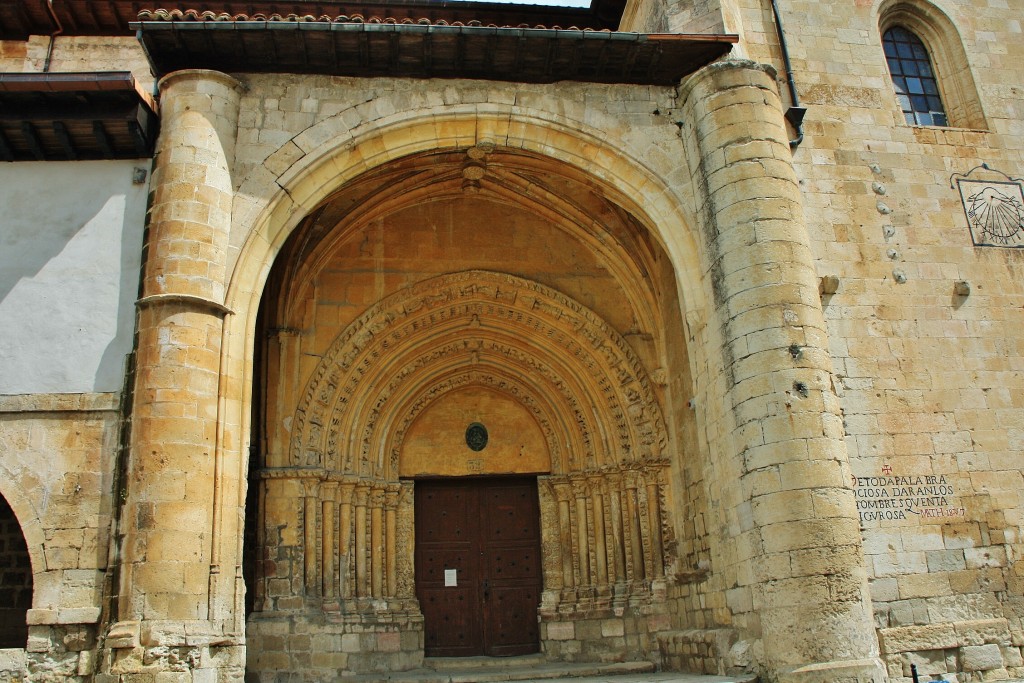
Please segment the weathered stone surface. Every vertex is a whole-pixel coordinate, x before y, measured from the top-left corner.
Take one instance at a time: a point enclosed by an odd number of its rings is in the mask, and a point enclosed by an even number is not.
[[[957,647],[959,640],[952,624],[935,624],[884,629],[879,632],[882,651],[886,653],[892,653],[931,650],[938,650]]]
[[[755,3],[668,3],[630,2],[623,29],[737,32],[736,57],[701,71],[677,88],[240,74],[241,93],[222,74],[174,74],[161,95],[164,136],[154,170],[145,296],[140,319],[132,434],[121,429],[117,394],[0,397],[0,485],[27,542],[34,582],[27,643],[34,677],[89,677],[100,683],[235,682],[246,665],[269,682],[282,670],[327,679],[328,672],[414,668],[423,659],[424,629],[415,600],[410,476],[540,474],[552,479],[541,494],[544,650],[553,659],[661,657],[663,665],[711,672],[737,665],[770,680],[869,680],[883,677],[875,651],[876,629],[889,679],[906,681],[910,664],[953,680],[996,680],[1021,668],[1021,448],[1024,443],[1019,312],[1024,291],[1010,247],[975,247],[955,173],[1015,186],[1022,156],[1019,20],[1004,3],[851,3],[782,7],[798,93],[812,107],[800,133],[781,117],[788,101],[772,17]],[[42,35],[0,43],[0,71],[61,71],[128,68],[150,84],[146,58],[132,38]],[[951,126],[905,126],[877,37],[895,23],[923,33],[941,78]],[[434,278],[483,271],[514,275],[518,282],[474,297],[440,286],[388,308],[381,303]],[[48,258],[4,247],[0,287],[38,286]],[[507,435],[476,459],[457,449],[474,410]],[[100,620],[101,600],[117,595],[102,652],[91,653],[98,635],[73,629]],[[39,224],[49,230],[90,224],[84,215],[58,215],[40,199]],[[107,557],[124,558],[116,586],[104,586]],[[245,488],[259,510],[245,531]],[[258,616],[243,623],[247,589]],[[467,287],[493,287],[494,279],[479,275]],[[124,445],[132,447],[123,470],[114,463]],[[423,324],[405,338],[400,319]],[[32,329],[26,315],[3,328]],[[115,527],[125,540],[110,553]],[[430,346],[446,333],[455,345]]]
[[[963,645],[972,645],[993,644],[1006,645],[1010,644],[1009,622],[1004,619],[987,619],[964,622],[958,622],[954,624],[958,638]]]
[[[989,645],[965,646],[960,648],[960,661],[965,671],[985,671],[1003,668],[1003,657],[998,645],[990,644]]]

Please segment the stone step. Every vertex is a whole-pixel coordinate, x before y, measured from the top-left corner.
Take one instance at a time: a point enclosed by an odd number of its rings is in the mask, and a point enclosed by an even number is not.
[[[468,670],[472,671],[528,669],[548,664],[544,655],[540,653],[527,655],[506,657],[489,657],[485,656],[467,657],[428,657],[424,659],[423,666],[427,669],[452,673]]]
[[[489,657],[485,656],[471,657],[426,657],[423,661],[423,667],[432,671],[440,672],[451,675],[456,675],[466,672],[478,673],[492,671],[514,672],[523,671],[535,671],[541,668],[549,666],[548,661],[542,653],[505,657]]]
[[[546,661],[542,654],[520,657],[491,658],[487,657],[457,658],[427,658],[423,668],[411,671],[360,675],[344,678],[338,683],[503,683],[507,682],[530,683],[549,683],[553,681],[570,681],[574,683],[756,683],[757,679],[754,675],[727,677],[665,672],[656,673],[654,664],[650,662],[590,663],[559,663]]]
[[[474,668],[472,662],[460,662],[452,668],[442,664],[443,668],[436,670],[448,674],[450,683],[492,683],[506,681],[556,680],[569,678],[576,679],[597,676],[614,676],[653,673],[656,667],[650,662],[598,663],[550,663],[540,657],[532,661],[518,662],[509,662],[503,666],[496,663],[492,657],[484,668]]]

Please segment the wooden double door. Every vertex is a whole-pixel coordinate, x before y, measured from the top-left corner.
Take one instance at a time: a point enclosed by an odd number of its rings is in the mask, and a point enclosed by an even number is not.
[[[415,565],[416,591],[425,620],[425,655],[437,657],[476,656],[507,656],[533,653],[539,650],[538,608],[541,590],[540,526],[536,478],[491,478],[477,479],[421,480],[415,484]]]

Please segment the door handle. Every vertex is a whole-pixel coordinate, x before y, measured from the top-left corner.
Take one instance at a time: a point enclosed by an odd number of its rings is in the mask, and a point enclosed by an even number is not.
[[[488,579],[484,579],[482,583],[482,587],[483,595],[484,600],[488,600],[490,595],[490,584]]]

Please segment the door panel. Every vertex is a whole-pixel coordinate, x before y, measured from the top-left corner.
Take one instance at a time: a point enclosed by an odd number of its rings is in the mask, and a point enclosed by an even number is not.
[[[473,479],[465,480],[421,481],[416,483],[416,588],[425,620],[426,656],[519,655],[539,650],[538,605],[541,590],[539,512],[535,479]]]
[[[478,603],[475,588],[441,588],[437,589],[421,588],[418,594],[425,621],[425,654],[429,656],[449,656],[453,657],[479,655],[482,651],[482,641],[478,618],[470,606]]]
[[[499,482],[481,492],[486,510],[481,515],[483,527],[481,545],[482,572],[488,582],[489,592],[483,603],[484,632],[487,636],[488,655],[516,655],[534,652],[539,638],[537,615],[540,588],[539,519],[535,482],[530,486],[509,482],[506,486]]]
[[[486,654],[493,656],[507,656],[529,654],[538,651],[539,631],[537,616],[537,608],[539,604],[539,594],[536,590],[518,587],[512,588],[493,589],[484,606],[485,631],[489,636]]]
[[[479,525],[476,512],[477,497],[474,491],[459,487],[432,482],[428,484],[417,483],[415,490],[416,551],[415,556],[416,591],[427,627],[425,635],[425,650],[428,656],[469,656],[481,653],[483,643],[476,607],[480,601],[477,578],[479,561],[478,545]],[[453,586],[450,573],[446,578],[446,570],[455,572]]]

